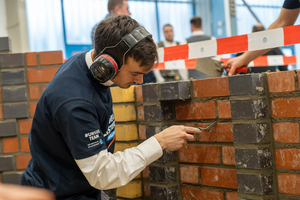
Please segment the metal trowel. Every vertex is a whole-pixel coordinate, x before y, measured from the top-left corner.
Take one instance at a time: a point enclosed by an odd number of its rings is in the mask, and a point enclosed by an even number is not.
[[[230,68],[230,65],[223,65],[225,64],[221,61],[213,59],[209,57],[205,57],[207,58],[201,58],[197,59],[196,66],[196,70],[197,70],[208,75],[208,76],[215,77],[221,77],[224,69],[226,68]],[[236,69],[236,72],[241,72],[245,73],[249,72],[249,70],[245,65],[244,67]]]

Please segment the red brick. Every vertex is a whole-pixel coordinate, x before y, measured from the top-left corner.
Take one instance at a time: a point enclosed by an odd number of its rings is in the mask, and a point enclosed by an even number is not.
[[[275,160],[276,166],[277,168],[290,169],[300,170],[300,149],[296,149],[292,148],[294,149],[275,149]]]
[[[27,66],[37,66],[37,53],[35,52],[27,52],[26,55]]]
[[[38,103],[30,103],[30,116],[33,117],[34,115],[37,104]]]
[[[50,82],[53,77],[58,69],[59,68],[49,68],[45,69],[27,69],[28,78],[28,82],[31,83],[41,83]]]
[[[3,145],[3,153],[10,153],[17,152],[19,151],[18,138],[4,138],[2,139]]]
[[[220,100],[218,102],[217,100],[218,112],[219,118],[231,118],[231,112],[230,101],[228,100],[224,101]]]
[[[176,120],[185,120],[204,119],[212,119],[216,118],[215,111],[215,102],[213,101],[209,101],[211,102],[204,102],[206,103],[200,102],[195,102],[180,104],[176,104],[175,107],[176,116]]]
[[[216,168],[212,168],[202,167],[201,170],[201,174],[202,184],[204,185],[217,187],[230,188],[237,189],[237,183],[236,170],[234,169],[228,169]]]
[[[41,88],[42,91],[43,93],[47,85],[45,85],[41,86]]]
[[[144,197],[149,197],[151,194],[150,185],[150,181],[149,180],[145,180],[144,179],[143,184]]]
[[[31,155],[29,154],[23,154],[25,155],[20,155],[16,156],[16,160],[17,164],[16,165],[17,169],[25,169],[27,166],[31,158]]]
[[[235,156],[234,147],[232,146],[222,146],[222,152],[223,164],[226,165],[235,165]]]
[[[137,85],[136,87],[135,85],[136,98],[136,102],[143,102],[142,86],[143,85]]]
[[[144,120],[144,107],[142,106],[137,106],[138,115],[138,119],[140,120]]]
[[[147,138],[146,139],[146,134],[145,125],[139,125],[139,139],[142,140],[146,140]]]
[[[236,192],[227,192],[226,195],[226,200],[238,200],[238,193]]]
[[[199,141],[208,142],[233,142],[233,131],[232,124],[230,123],[217,123],[217,124],[213,126],[210,130],[211,131],[201,131],[201,133],[199,135]],[[198,127],[204,128],[208,126],[210,124],[208,123],[200,123],[202,124],[198,124]]]
[[[30,151],[28,139],[28,137],[24,137],[20,139],[21,147],[21,151],[25,152]]]
[[[49,65],[62,64],[63,62],[63,58],[62,51],[49,51],[45,52],[39,52],[40,60],[40,64],[43,65]]]
[[[38,100],[40,97],[39,86],[29,86],[29,94],[30,100]]]
[[[299,143],[299,123],[285,122],[283,123],[273,123],[273,131],[274,139],[276,142],[287,143]]]
[[[268,82],[269,90],[270,93],[283,93],[294,92],[296,91],[295,84],[295,72],[293,71],[286,71],[282,72],[267,73],[268,78]]]
[[[203,189],[198,187],[182,186],[182,192],[183,200],[197,200],[201,199],[206,200],[223,200],[224,198],[223,192],[214,190]]]
[[[179,160],[180,162],[197,163],[203,163],[218,164],[220,163],[219,146],[215,145],[191,145],[189,144],[179,149]]]
[[[300,106],[300,99],[299,97],[297,98],[280,98],[272,99],[271,103],[271,107],[272,117],[284,117],[289,118],[300,117],[300,109],[298,109]]]
[[[142,175],[143,178],[149,178],[149,166],[145,166],[147,167],[143,170]]]
[[[3,117],[2,112],[2,105],[0,105],[0,119],[4,118]]]
[[[180,168],[180,174],[181,180],[182,182],[198,184],[199,182],[199,167],[197,166],[191,166],[185,165],[181,165]]]
[[[29,134],[32,124],[32,119],[28,119],[26,120],[19,120],[18,122],[19,126],[19,130],[20,134]]]
[[[228,77],[223,77],[219,78],[211,78],[207,79],[195,80],[193,82],[193,89],[194,97],[210,97],[225,96],[229,96],[229,92]]]
[[[278,185],[278,189],[280,193],[283,193],[293,195],[300,195],[300,175],[298,174],[277,174]]]

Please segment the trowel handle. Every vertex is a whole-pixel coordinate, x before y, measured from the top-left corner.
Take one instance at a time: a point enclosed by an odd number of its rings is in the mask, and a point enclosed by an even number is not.
[[[247,73],[248,71],[248,70],[247,66],[242,66],[244,67],[238,68],[234,71],[236,72],[241,73]],[[232,65],[228,65],[224,67],[224,69],[229,68],[230,70],[231,66]]]

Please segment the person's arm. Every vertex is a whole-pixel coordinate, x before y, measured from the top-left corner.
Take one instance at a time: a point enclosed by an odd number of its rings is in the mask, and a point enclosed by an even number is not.
[[[229,60],[227,64],[231,65],[231,69],[226,70],[229,76],[231,76],[235,74],[236,69],[241,67],[246,66],[253,60],[269,51],[271,49],[263,49],[265,50],[251,51],[246,52],[242,55]],[[300,8],[294,9],[288,9],[282,8],[279,16],[268,28],[268,30],[287,26],[290,26],[294,24],[299,14],[300,10]]]
[[[49,190],[39,188],[35,188],[26,186],[21,186],[9,184],[4,184],[0,183],[0,200],[55,200],[55,197],[53,193]]]
[[[98,189],[103,190],[120,187],[128,183],[140,173],[148,165],[162,156],[162,150],[166,149],[172,151],[177,150],[183,146],[188,141],[194,140],[194,136],[188,133],[200,133],[199,129],[191,127],[179,126],[172,126],[148,139],[136,147],[127,149],[123,152],[117,152],[113,154],[109,153],[105,150],[104,150],[93,156],[87,158],[75,160],[77,164],[88,181],[90,185]]]

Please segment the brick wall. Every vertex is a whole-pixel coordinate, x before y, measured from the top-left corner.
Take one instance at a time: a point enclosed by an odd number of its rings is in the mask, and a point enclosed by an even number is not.
[[[134,86],[124,90],[117,87],[111,88],[114,104],[114,111],[116,123],[116,151],[136,146],[141,142],[173,124],[184,125],[196,127],[205,127],[216,121],[218,123],[208,132],[201,132],[196,141],[190,142],[180,150],[174,152],[164,151],[162,157],[147,167],[144,171],[128,184],[117,189],[118,199],[190,200],[194,199],[247,200],[258,199],[271,200],[275,199],[286,200],[300,199],[300,146],[299,142],[300,96],[298,76],[300,71],[289,71],[265,74],[251,74],[238,76],[175,82]],[[0,175],[2,183],[17,183],[30,158],[28,143],[28,136],[36,104],[42,92],[62,62],[62,55],[61,51],[17,54],[11,54],[9,39],[0,38],[0,68],[1,72],[0,91]]]

